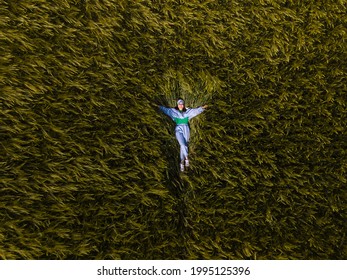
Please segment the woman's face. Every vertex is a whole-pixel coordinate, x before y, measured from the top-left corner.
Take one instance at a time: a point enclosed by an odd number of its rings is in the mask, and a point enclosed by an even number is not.
[[[183,110],[185,105],[183,104],[178,104],[178,108],[179,110]]]

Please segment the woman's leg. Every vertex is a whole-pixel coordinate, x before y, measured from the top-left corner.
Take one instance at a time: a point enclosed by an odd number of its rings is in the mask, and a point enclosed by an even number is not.
[[[188,156],[188,144],[184,135],[182,132],[183,131],[176,131],[176,139],[178,140],[180,147],[180,156],[181,162],[185,160]]]
[[[187,144],[187,153],[185,157],[185,162],[184,162],[186,167],[189,167],[188,150],[189,141],[190,137],[190,130],[189,126],[184,126],[183,131],[183,135]]]

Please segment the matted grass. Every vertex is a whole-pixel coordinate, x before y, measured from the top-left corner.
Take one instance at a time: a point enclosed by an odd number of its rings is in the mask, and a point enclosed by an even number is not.
[[[292,1],[288,0],[222,1],[130,1],[122,0],[64,1],[23,0],[19,1],[2,1],[0,5],[0,221],[0,259],[346,259],[346,149],[347,35],[346,0],[324,0]],[[174,124],[157,109],[156,105],[174,106],[177,97],[185,98],[188,106],[210,105],[209,109],[191,122],[191,169],[188,174],[178,174],[178,146],[174,137]]]

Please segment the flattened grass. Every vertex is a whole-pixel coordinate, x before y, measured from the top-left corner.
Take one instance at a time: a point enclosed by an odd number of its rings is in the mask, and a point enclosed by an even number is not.
[[[0,259],[346,259],[346,92],[346,1],[340,1],[198,1],[57,1],[5,1],[1,6],[0,51],[0,142]],[[191,122],[192,136],[190,145],[191,169],[188,174],[180,175],[178,169],[178,148],[173,132],[174,124],[159,112],[155,105],[173,106],[176,97],[183,97],[189,106],[210,105],[208,110]]]

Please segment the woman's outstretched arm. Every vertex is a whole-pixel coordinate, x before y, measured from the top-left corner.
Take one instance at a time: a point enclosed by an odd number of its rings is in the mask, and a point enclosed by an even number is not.
[[[200,114],[209,106],[205,105],[203,106],[191,109],[189,109],[187,110],[187,114],[189,118],[190,119],[191,119]]]
[[[171,108],[169,108],[159,105],[159,109],[165,114],[172,118],[173,118],[173,109]]]

